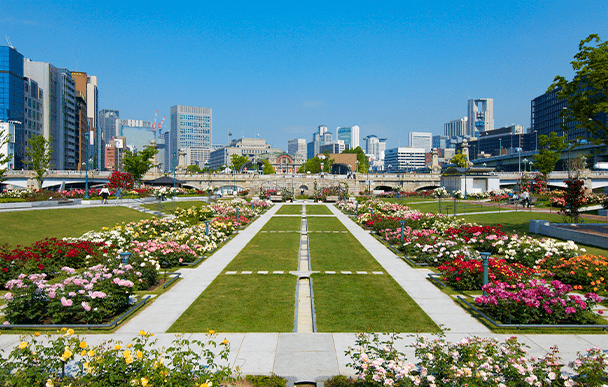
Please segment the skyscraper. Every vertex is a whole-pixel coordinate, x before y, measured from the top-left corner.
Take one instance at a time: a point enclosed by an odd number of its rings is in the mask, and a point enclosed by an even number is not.
[[[351,147],[348,149],[354,149],[359,146],[359,127],[355,125],[351,127],[337,127],[337,140],[345,141],[343,142]]]
[[[328,144],[332,142],[332,134],[328,132],[327,126],[323,125],[318,127],[318,132],[313,133],[313,140],[309,143],[307,143],[307,158],[309,159],[314,158],[316,154],[320,153],[320,147],[323,145]]]
[[[42,134],[47,139],[52,138],[51,147],[53,151],[51,155],[51,164],[54,169],[76,169],[78,160],[78,150],[76,120],[76,95],[75,82],[70,72],[66,69],[59,69],[49,63],[33,61],[25,59],[23,63],[24,67],[24,76],[37,82],[39,87],[43,90],[44,94],[42,101]]]
[[[468,117],[463,117],[465,118],[457,119],[453,120],[448,123],[444,124],[444,132],[445,136],[452,137],[464,136],[467,132],[467,127]]]
[[[209,108],[176,105],[171,108],[170,117],[171,115],[171,127],[170,131],[171,135],[170,154],[171,170],[175,165],[177,158],[175,155],[179,150],[191,147],[198,147],[206,149],[211,149],[212,139],[212,109]]]
[[[409,143],[410,147],[416,148],[420,148],[424,149],[426,153],[430,152],[432,145],[432,133],[428,132],[409,132]]]
[[[472,99],[468,101],[468,113],[467,130],[466,134],[472,137],[476,137],[476,132],[488,131],[494,129],[493,110],[493,98],[481,98],[479,99]]]
[[[15,136],[14,141],[14,169],[21,169],[23,166],[23,160],[25,147],[24,132],[24,85],[23,81],[24,71],[24,62],[23,55],[17,51],[14,47],[4,46],[0,46],[0,122],[10,122],[14,127]]]
[[[307,153],[306,140],[304,139],[293,139],[288,141],[288,154],[293,155],[299,154],[303,157],[307,157]]]
[[[364,138],[366,142],[366,148],[365,152],[367,156],[372,156],[374,161],[379,161],[384,159],[384,152],[386,148],[386,138],[379,138],[375,135],[370,135]]]

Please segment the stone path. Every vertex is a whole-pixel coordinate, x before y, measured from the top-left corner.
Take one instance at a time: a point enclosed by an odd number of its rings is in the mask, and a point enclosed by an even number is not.
[[[349,360],[344,353],[355,341],[355,333],[221,333],[219,339],[227,338],[231,343],[230,364],[241,368],[243,374],[274,374],[285,377],[294,382],[322,381],[334,375],[354,375],[354,371],[346,366]],[[109,339],[129,341],[142,329],[154,332],[160,346],[169,346],[175,335],[164,333],[172,324],[277,211],[281,205],[276,205],[242,231],[232,240],[197,268],[181,270],[184,278],[114,334],[89,334],[86,340],[90,345],[97,345]],[[476,335],[503,340],[513,335],[493,334],[466,313],[450,299],[426,280],[426,270],[411,268],[363,229],[330,205],[331,211],[378,261],[383,267],[438,324],[443,324],[453,330],[446,333],[447,340],[455,342],[466,336]],[[547,353],[553,345],[558,345],[565,363],[576,358],[576,352],[595,346],[608,349],[608,334],[568,335],[555,334],[539,335],[518,335],[519,340],[530,346],[530,355],[541,356]],[[0,338],[0,347],[5,353],[20,342],[19,336],[4,331]],[[412,349],[405,347],[414,340],[410,337],[406,337],[398,343],[398,348],[407,354],[408,361],[415,361]],[[205,334],[185,334],[186,338],[205,340]],[[361,272],[334,272],[338,275],[366,275]],[[286,273],[258,271],[254,274],[267,275]],[[226,275],[235,275],[239,272],[227,272]],[[372,272],[374,276],[385,272]]]

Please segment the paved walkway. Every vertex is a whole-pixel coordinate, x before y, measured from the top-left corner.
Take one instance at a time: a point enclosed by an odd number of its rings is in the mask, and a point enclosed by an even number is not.
[[[353,370],[345,366],[349,361],[344,352],[354,344],[355,333],[230,333],[220,334],[219,339],[228,339],[231,343],[230,365],[241,367],[243,374],[274,374],[285,377],[292,381],[320,381],[337,374],[354,375]],[[169,291],[161,296],[150,306],[113,334],[87,335],[87,342],[95,346],[109,339],[127,342],[142,329],[154,332],[160,346],[169,346],[175,335],[164,333],[172,324],[278,210],[282,205],[276,205],[246,228],[196,269],[183,269],[184,278]],[[454,342],[471,335],[494,337],[503,340],[510,336],[494,334],[466,313],[450,299],[426,280],[426,270],[411,268],[383,245],[330,204],[331,211],[411,296],[438,324],[442,324],[451,329],[447,334],[447,339]],[[599,334],[581,335],[519,335],[519,340],[530,346],[530,353],[535,356],[545,355],[553,345],[558,345],[565,363],[576,358],[576,352],[595,346],[608,349],[608,335]],[[0,337],[0,348],[6,352],[19,343],[19,336],[4,333]],[[408,360],[415,361],[412,349],[404,347],[414,341],[410,336],[402,339],[399,347],[408,355]],[[205,340],[205,334],[187,334],[193,339]]]

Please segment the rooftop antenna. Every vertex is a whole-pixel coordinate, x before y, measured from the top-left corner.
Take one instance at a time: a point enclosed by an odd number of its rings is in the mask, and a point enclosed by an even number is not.
[[[14,48],[11,44],[10,40],[6,34],[5,37],[5,38],[9,47],[14,49]]]

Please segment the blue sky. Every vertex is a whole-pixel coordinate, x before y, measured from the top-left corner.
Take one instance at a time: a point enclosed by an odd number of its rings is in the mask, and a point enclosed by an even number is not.
[[[407,145],[408,131],[427,131],[442,135],[444,122],[465,116],[468,98],[494,98],[495,127],[513,124],[530,125],[530,100],[544,93],[556,74],[572,77],[571,62],[581,40],[593,32],[608,40],[608,3],[604,1],[530,1],[338,2],[332,1],[280,2],[28,1],[4,1],[0,2],[0,30],[25,57],[98,76],[100,109],[119,109],[121,118],[152,120],[156,109],[160,119],[176,104],[213,108],[213,143],[227,143],[229,131],[238,136],[253,137],[258,133],[274,146],[286,149],[289,138],[310,138],[319,125],[325,124],[335,136],[337,126],[359,125],[361,137],[372,134],[388,138],[389,146]]]

